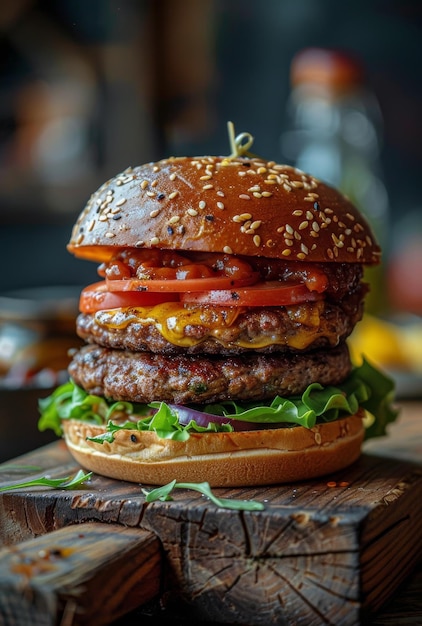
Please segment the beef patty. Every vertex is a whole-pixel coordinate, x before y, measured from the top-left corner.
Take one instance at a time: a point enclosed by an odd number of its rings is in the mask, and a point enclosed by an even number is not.
[[[124,350],[170,354],[240,354],[251,350],[265,353],[314,349],[326,346],[333,347],[346,339],[362,316],[366,286],[362,285],[342,300],[324,300],[287,306],[243,309],[221,308],[219,313],[207,306],[178,309],[179,305],[172,303],[167,307],[167,317],[154,318],[154,310],[140,313],[134,308],[100,311],[95,314],[79,314],[77,321],[77,333],[85,341],[106,347]],[[216,328],[214,319],[218,314],[222,321]],[[172,324],[177,324],[177,333],[172,331]]]
[[[275,354],[267,355],[252,353],[235,356],[168,356],[144,352],[139,353],[115,350],[93,345],[85,346],[75,353],[68,372],[76,383],[90,393],[112,399],[145,403],[156,401],[185,404],[223,401],[232,399],[241,401],[270,399],[276,395],[287,396],[302,393],[310,383],[316,380],[323,385],[339,383],[347,377],[351,368],[347,345],[343,342],[335,348],[315,350],[300,354]]]

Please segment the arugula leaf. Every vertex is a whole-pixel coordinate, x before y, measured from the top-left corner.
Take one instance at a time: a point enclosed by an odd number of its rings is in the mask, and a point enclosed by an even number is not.
[[[158,500],[163,501],[173,500],[170,495],[174,488],[181,488],[194,490],[199,492],[208,497],[217,507],[235,510],[256,511],[264,510],[265,507],[263,503],[251,500],[244,501],[226,498],[219,498],[213,493],[208,482],[196,483],[177,483],[175,479],[168,484],[149,491],[142,488],[142,490],[146,497],[146,502],[153,502]]]
[[[82,484],[92,476],[92,472],[85,473],[80,469],[73,477],[69,476],[64,478],[52,479],[45,477],[27,480],[16,484],[3,486],[0,485],[0,492],[36,486],[45,486],[57,489],[71,489]]]

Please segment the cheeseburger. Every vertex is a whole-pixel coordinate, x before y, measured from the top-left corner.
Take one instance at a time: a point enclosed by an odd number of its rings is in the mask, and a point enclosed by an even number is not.
[[[68,249],[76,257],[97,262],[100,281],[82,290],[76,331],[85,346],[74,351],[69,369],[70,380],[41,402],[40,429],[51,428],[64,437],[71,454],[86,469],[114,478],[155,485],[170,482],[207,482],[212,486],[263,485],[315,477],[338,471],[358,459],[365,434],[384,434],[387,423],[396,417],[390,406],[392,383],[365,361],[359,368],[352,365],[346,340],[362,316],[367,286],[363,279],[364,267],[380,263],[380,249],[367,222],[354,206],[335,189],[292,167],[240,153],[227,157],[214,156],[171,158],[128,169],[102,185],[93,195],[74,226]]]

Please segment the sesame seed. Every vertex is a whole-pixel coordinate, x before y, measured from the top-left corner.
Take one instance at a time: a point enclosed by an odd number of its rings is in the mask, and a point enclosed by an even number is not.
[[[250,196],[246,194],[241,194],[240,193],[239,198],[245,200],[250,200]]]
[[[146,191],[146,195],[149,197],[155,197],[156,195],[156,193],[152,191],[148,191],[147,193]]]
[[[296,255],[298,259],[303,260],[306,258],[306,254],[305,254],[302,252],[301,252]]]
[[[88,228],[88,232],[91,232],[93,229],[95,225],[95,221],[94,219],[90,221]]]
[[[291,250],[289,249],[284,249],[281,254],[284,256],[290,256],[291,254]]]
[[[198,215],[198,213],[195,209],[191,208],[189,208],[188,207],[187,212],[190,216],[194,216]]]
[[[258,174],[265,174],[267,172],[267,168],[262,166],[258,168],[257,171]]]
[[[203,186],[203,190],[208,190],[213,188],[213,185],[212,184],[208,184]]]
[[[309,254],[309,250],[306,245],[302,243],[301,246],[301,250],[305,255]]]
[[[309,224],[309,222],[305,220],[301,222],[299,226],[299,230],[303,230],[307,228]]]
[[[151,211],[149,215],[150,215],[151,218],[157,217],[160,212],[160,209],[156,209],[152,211]]]
[[[288,224],[287,223],[285,227],[287,232],[288,233],[291,235],[293,235],[294,229]]]
[[[262,193],[263,198],[264,197],[271,197],[273,195],[272,192],[264,191]]]
[[[260,192],[260,187],[256,185],[256,186],[251,187],[247,190],[250,192]]]
[[[217,202],[217,208],[220,208],[218,209],[223,210],[225,207],[224,203],[220,202]]]
[[[263,195],[259,192],[253,192],[253,196],[257,198],[261,198],[262,196]]]
[[[115,236],[115,234],[111,232],[107,232],[105,235],[106,238],[114,238]]]
[[[245,176],[246,176],[246,172],[244,171],[240,171],[239,170],[238,175],[242,177]]]
[[[149,183],[149,181],[145,179],[141,182],[141,187],[143,190],[147,188],[145,187],[148,187]]]
[[[312,224],[312,227],[313,231],[318,232],[319,232],[320,228],[318,223],[315,220]]]
[[[213,177],[210,175],[204,175],[200,177],[200,180],[204,181],[209,180]]]
[[[169,195],[169,199],[173,199],[180,193],[177,190],[172,192]]]
[[[177,175],[176,173],[172,173],[171,175],[170,173],[169,179],[170,181],[174,181]]]
[[[201,210],[206,208],[206,202],[202,200],[201,200],[198,205]]]
[[[233,252],[231,247],[229,246],[224,246],[223,251],[224,253],[228,254],[232,254]]]
[[[117,203],[116,201],[116,206],[118,207],[122,205],[126,202],[126,198],[121,198]]]
[[[303,183],[302,181],[298,181],[294,180],[296,181],[291,181],[291,185],[296,188],[303,188]]]
[[[276,184],[277,180],[267,179],[263,181],[265,183],[263,184],[271,185]]]
[[[251,219],[252,217],[253,216],[249,213],[242,213],[244,214],[240,214],[239,217],[241,221],[246,221]]]
[[[285,227],[283,226],[281,226],[277,228],[277,233],[283,233],[285,229]]]
[[[159,238],[155,236],[156,237],[152,237],[150,241],[151,245],[157,245],[159,242]]]
[[[152,187],[156,187],[158,183],[158,181],[156,178],[151,184]]]
[[[178,215],[173,215],[169,220],[169,224],[174,224],[180,221],[180,216]]]
[[[223,191],[219,190],[218,192],[217,190],[217,195],[221,197],[225,197],[225,193]]]
[[[286,183],[283,183],[283,187],[286,191],[290,192],[292,190],[291,186]]]
[[[250,228],[254,230],[258,229],[261,225],[262,221],[260,220],[256,220],[251,224]]]
[[[253,242],[257,248],[258,246],[259,248],[261,241],[261,237],[259,235],[255,235],[253,238]]]
[[[141,247],[143,246],[145,242],[143,240],[139,240],[135,243],[135,247]]]

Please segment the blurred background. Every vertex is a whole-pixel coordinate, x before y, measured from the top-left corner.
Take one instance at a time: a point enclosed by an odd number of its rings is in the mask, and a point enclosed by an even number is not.
[[[12,361],[24,345],[46,339],[51,347],[37,350],[41,359],[59,362],[73,335],[78,288],[97,279],[96,265],[74,259],[65,250],[72,226],[90,195],[102,182],[130,166],[172,155],[229,154],[227,121],[232,120],[238,133],[248,131],[255,137],[254,152],[269,159],[296,164],[344,189],[367,213],[385,250],[382,276],[375,277],[373,312],[381,318],[405,314],[407,327],[418,327],[422,310],[422,201],[419,189],[422,158],[422,3],[418,0],[355,0],[351,3],[328,0],[135,0],[3,0],[0,6],[0,323],[0,373],[21,384],[19,365]],[[403,339],[383,325],[379,336],[370,331],[373,344],[389,345],[396,358]],[[411,345],[422,347],[421,334],[408,340]],[[422,370],[419,351],[411,357]]]

